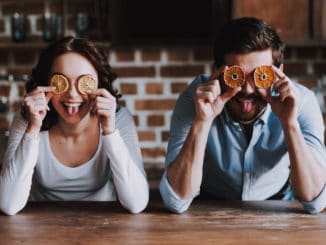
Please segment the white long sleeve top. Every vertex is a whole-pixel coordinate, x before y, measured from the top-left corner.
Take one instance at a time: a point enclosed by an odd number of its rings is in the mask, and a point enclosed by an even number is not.
[[[96,152],[90,160],[77,167],[67,167],[57,160],[51,149],[48,131],[41,131],[37,140],[26,134],[27,123],[18,113],[14,119],[10,131],[9,141],[0,176],[0,208],[5,214],[12,215],[22,210],[28,201],[113,201],[118,199],[123,206],[132,213],[141,212],[147,205],[149,197],[149,189],[141,155],[136,131],[132,116],[126,108],[121,107],[116,116],[116,129],[114,133],[100,136],[99,144]]]

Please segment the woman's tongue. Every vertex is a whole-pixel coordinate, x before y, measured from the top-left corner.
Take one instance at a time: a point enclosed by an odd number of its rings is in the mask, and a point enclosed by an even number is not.
[[[72,116],[76,115],[79,112],[80,104],[64,104],[65,109],[68,114]]]

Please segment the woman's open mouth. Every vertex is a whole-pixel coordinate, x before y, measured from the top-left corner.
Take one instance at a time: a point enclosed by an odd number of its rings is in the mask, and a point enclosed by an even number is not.
[[[68,103],[62,102],[63,107],[64,107],[67,114],[71,116],[73,116],[79,113],[81,106],[85,103],[78,102]]]

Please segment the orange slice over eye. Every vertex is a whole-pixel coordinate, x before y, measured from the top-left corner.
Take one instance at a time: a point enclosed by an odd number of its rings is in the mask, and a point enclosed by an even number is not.
[[[96,88],[96,82],[92,76],[88,75],[83,75],[78,81],[78,89],[82,94],[86,94],[88,90],[91,90]]]
[[[245,81],[245,76],[244,72],[241,68],[240,66],[233,66],[226,68],[226,70],[224,72],[224,80],[226,85],[232,88],[235,88],[243,85]]]
[[[275,78],[275,75],[273,70],[271,66],[259,66],[261,67],[257,67],[254,72],[254,79],[255,85],[259,88],[266,88],[270,87],[273,83]]]
[[[55,75],[51,78],[50,82],[50,86],[56,87],[54,93],[57,94],[61,94],[67,91],[68,90],[69,84],[67,78],[62,75]]]

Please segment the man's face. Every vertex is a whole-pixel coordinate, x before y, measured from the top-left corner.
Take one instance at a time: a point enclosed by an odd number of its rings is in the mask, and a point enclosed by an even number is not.
[[[272,54],[271,49],[267,49],[262,51],[257,51],[246,54],[229,54],[225,56],[225,64],[228,66],[238,65],[244,70],[245,74],[246,80],[239,93],[227,102],[226,106],[231,117],[236,121],[243,124],[249,124],[256,120],[262,113],[266,107],[267,103],[266,99],[268,88],[262,89],[255,86],[253,78],[253,75],[255,68],[264,65],[273,65]],[[230,89],[221,81],[221,86],[223,91]]]

